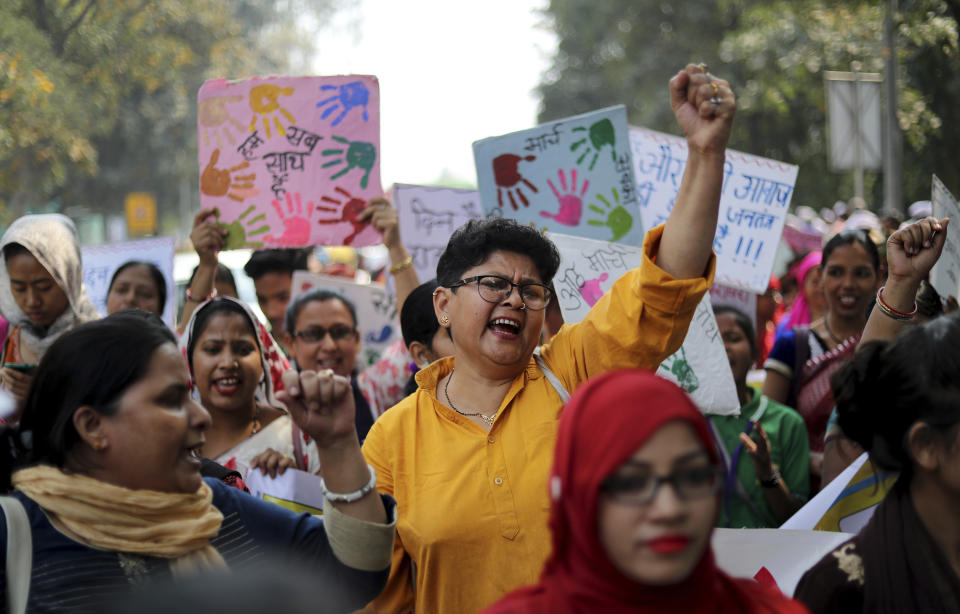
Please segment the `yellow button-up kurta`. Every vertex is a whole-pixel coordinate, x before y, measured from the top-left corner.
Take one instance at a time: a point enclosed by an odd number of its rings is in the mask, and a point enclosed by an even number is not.
[[[372,612],[397,614],[414,611],[431,614],[470,614],[491,604],[512,589],[535,582],[550,551],[548,480],[562,401],[533,358],[513,382],[501,404],[490,432],[440,403],[436,397],[437,382],[453,370],[453,357],[438,361],[417,374],[418,390],[382,415],[372,427],[363,446],[364,455],[378,473],[378,490],[396,498],[399,517],[391,577],[383,594],[367,608]],[[654,264],[663,226],[651,230],[645,239],[643,265],[625,274],[597,303],[581,323],[563,326],[551,342],[540,349],[544,361],[570,392],[588,378],[618,368],[638,367],[652,369],[681,346],[695,309],[712,280],[715,262],[712,256],[704,278],[676,280]]]

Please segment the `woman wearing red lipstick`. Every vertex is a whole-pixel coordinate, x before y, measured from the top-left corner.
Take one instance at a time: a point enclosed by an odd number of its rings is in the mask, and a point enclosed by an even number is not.
[[[22,216],[11,225],[0,240],[4,263],[0,268],[0,312],[12,325],[3,344],[2,364],[6,365],[0,371],[0,379],[4,388],[13,394],[22,410],[32,379],[31,372],[47,349],[61,334],[77,325],[101,317],[84,293],[80,248],[75,227],[70,218],[57,214]]]
[[[711,530],[718,514],[721,471],[706,421],[679,387],[645,371],[631,370],[608,373],[585,383],[568,402],[561,417],[550,480],[550,528],[554,547],[538,583],[515,591],[483,613],[488,614],[626,612],[805,613],[803,606],[750,580],[734,580],[716,567],[710,545]]]
[[[811,492],[818,489],[823,460],[824,438],[830,414],[835,404],[830,386],[830,376],[851,359],[867,320],[868,308],[877,289],[879,277],[879,254],[877,248],[864,231],[851,229],[840,232],[828,241],[822,252],[821,271],[822,285],[827,305],[826,315],[808,326],[795,327],[779,338],[764,365],[766,372],[763,394],[775,401],[795,408],[804,417],[810,446]]]
[[[433,363],[416,374],[417,391],[384,413],[373,425],[362,448],[381,478],[381,491],[397,498],[400,517],[393,569],[387,589],[367,610],[379,613],[477,612],[513,589],[535,581],[549,553],[547,478],[563,399],[590,377],[619,368],[654,368],[680,347],[696,307],[712,280],[715,262],[712,253],[728,138],[736,100],[726,81],[710,75],[704,66],[689,65],[669,82],[670,103],[686,139],[689,154],[676,201],[667,222],[648,231],[644,241],[642,265],[620,277],[580,323],[563,326],[547,345],[539,345],[546,311],[553,299],[550,284],[559,267],[559,253],[550,240],[535,229],[504,217],[471,221],[453,233],[438,263],[433,303],[434,315],[453,346],[453,355]]]

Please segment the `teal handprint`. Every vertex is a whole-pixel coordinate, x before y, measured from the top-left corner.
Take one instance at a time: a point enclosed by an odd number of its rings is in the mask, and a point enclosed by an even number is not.
[[[331,138],[347,147],[346,148],[328,149],[322,151],[322,155],[328,157],[339,156],[322,165],[323,169],[343,164],[347,164],[335,174],[330,177],[331,181],[337,179],[353,169],[358,168],[364,170],[365,172],[359,183],[361,188],[367,188],[369,176],[376,160],[376,149],[372,143],[362,142],[353,142],[341,137],[335,136]]]
[[[259,228],[252,228],[257,224],[265,221],[266,217],[263,213],[248,220],[245,218],[255,211],[256,207],[252,205],[235,220],[229,223],[220,223],[217,217],[220,226],[226,228],[228,232],[225,241],[224,250],[252,247],[263,247],[263,242],[249,241],[249,237],[269,232],[270,228],[265,222]]]
[[[620,205],[620,199],[619,194],[616,188],[612,188],[613,204],[601,194],[597,194],[596,198],[600,200],[606,209],[601,209],[598,205],[592,204],[588,206],[589,209],[605,217],[605,219],[599,220],[588,220],[588,224],[594,226],[607,226],[612,230],[613,234],[611,241],[617,241],[628,233],[632,227],[633,217],[624,207]]]
[[[666,369],[666,362],[670,362],[669,370],[672,375],[677,378],[678,383],[683,390],[689,394],[698,389],[700,385],[699,379],[687,360],[685,351],[682,346],[680,350],[667,359],[662,366]]]
[[[600,149],[606,145],[611,145],[611,156],[614,163],[616,163],[615,142],[615,133],[613,123],[608,119],[604,118],[591,125],[589,129],[582,127],[573,128],[572,132],[588,132],[588,135],[571,144],[570,151],[575,152],[578,148],[585,147],[577,161],[578,165],[592,153],[593,155],[588,170],[593,170],[599,156]]]

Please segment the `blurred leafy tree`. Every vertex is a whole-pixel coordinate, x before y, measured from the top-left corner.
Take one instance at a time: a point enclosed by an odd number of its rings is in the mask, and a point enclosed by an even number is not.
[[[196,94],[204,79],[292,71],[288,57],[310,58],[312,35],[301,23],[321,24],[336,8],[337,0],[9,0],[0,4],[0,224],[53,198],[66,207],[83,206],[100,213],[122,212],[124,194],[133,190],[156,193],[161,209],[175,205],[184,186],[190,195],[196,193]]]
[[[824,70],[850,70],[851,61],[859,61],[864,72],[884,72],[883,20],[886,1],[876,0],[839,3],[822,0],[719,0],[714,3],[672,3],[655,0],[614,0],[599,4],[582,0],[552,0],[544,13],[558,34],[559,44],[554,64],[543,80],[541,119],[547,120],[617,103],[626,103],[631,122],[675,134],[677,130],[666,99],[666,82],[686,62],[708,61],[712,71],[732,81],[738,96],[738,112],[730,147],[800,165],[794,205],[807,204],[817,208],[852,196],[852,173],[834,174],[827,168]],[[930,173],[941,175],[955,193],[960,193],[960,177],[953,171],[953,154],[960,146],[960,132],[942,127],[956,125],[960,111],[955,103],[960,92],[957,19],[960,15],[960,0],[901,0],[896,22],[900,73],[898,114],[904,137],[904,198],[909,202],[930,197]],[[882,180],[878,174],[866,173],[867,200],[877,206],[882,202]]]

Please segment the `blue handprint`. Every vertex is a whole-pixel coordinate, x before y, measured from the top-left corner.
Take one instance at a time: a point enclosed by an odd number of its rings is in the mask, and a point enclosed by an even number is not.
[[[320,108],[326,107],[321,115],[321,119],[325,119],[342,107],[342,111],[331,123],[332,128],[338,126],[351,109],[361,107],[364,121],[368,120],[367,106],[369,101],[369,91],[363,82],[355,81],[340,86],[328,85],[321,86],[321,91],[338,90],[338,93],[317,103],[315,107]]]
[[[368,332],[365,340],[370,343],[382,343],[389,339],[393,331],[391,326],[386,325],[378,332]]]

